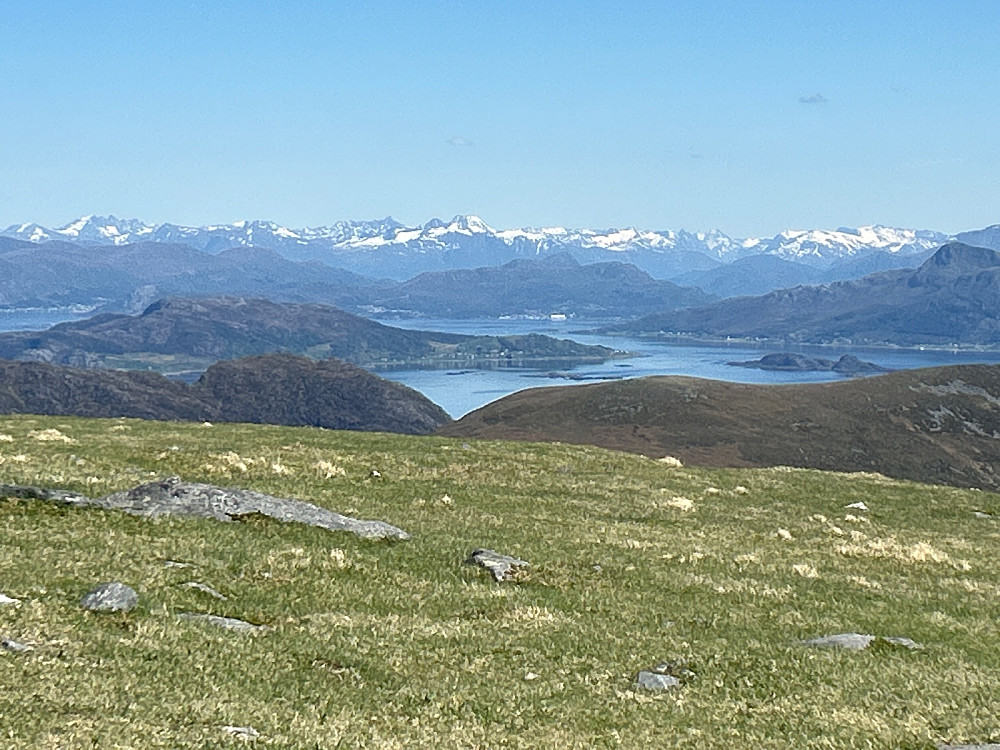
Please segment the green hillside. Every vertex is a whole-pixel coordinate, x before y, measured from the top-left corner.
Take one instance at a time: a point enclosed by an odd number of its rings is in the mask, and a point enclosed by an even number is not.
[[[0,593],[21,602],[0,605],[0,637],[33,650],[0,649],[0,745],[13,748],[342,747],[423,747],[932,748],[940,744],[1000,741],[996,696],[1000,675],[996,638],[1000,607],[1000,499],[991,493],[906,483],[871,474],[838,474],[793,469],[698,469],[590,447],[453,440],[298,428],[18,416],[0,418],[0,483],[64,488],[95,497],[166,475],[297,498],[361,518],[382,519],[411,533],[410,542],[377,542],[257,516],[236,523],[169,517],[151,519],[30,500],[0,499]],[[140,605],[130,613],[100,614],[83,611],[79,598],[102,581],[120,581],[137,589]],[[912,650],[878,641],[865,651],[810,648],[801,640],[846,632],[911,638],[924,648]],[[517,580],[499,583],[464,559],[483,546],[532,563]],[[264,632],[243,634],[176,617],[181,612],[211,613],[269,626]],[[636,688],[636,673],[665,662],[683,684],[662,693]],[[203,584],[228,598],[221,600],[188,584]],[[253,727],[255,737],[226,728]]]

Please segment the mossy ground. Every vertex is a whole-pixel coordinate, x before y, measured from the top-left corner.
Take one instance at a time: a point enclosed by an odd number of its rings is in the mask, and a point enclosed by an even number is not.
[[[0,500],[0,591],[23,602],[0,607],[0,635],[35,647],[28,653],[0,652],[0,745],[7,747],[227,747],[248,741],[223,732],[224,725],[254,726],[260,747],[430,747],[929,748],[940,742],[999,740],[1000,521],[972,514],[1000,511],[993,494],[805,470],[699,470],[593,448],[417,438],[294,428],[58,418],[0,417],[0,482],[68,488],[95,496],[167,475],[304,499],[357,517],[383,519],[414,534],[408,543],[378,543],[263,518],[227,524],[195,519],[154,519],[12,499]],[[796,643],[801,639],[845,631],[904,636],[926,645],[921,651],[879,648],[857,653],[811,650]],[[97,582],[127,582],[140,593],[140,607],[128,614],[100,615],[82,611],[78,599]],[[516,583],[500,584],[462,561],[474,547],[488,547],[531,561],[530,573]],[[680,659],[696,674],[679,689],[657,695],[632,688],[638,670]],[[182,611],[211,612],[272,626],[258,636],[235,633],[174,618]],[[183,584],[205,583],[229,597],[224,602]],[[864,500],[868,513],[843,507]]]

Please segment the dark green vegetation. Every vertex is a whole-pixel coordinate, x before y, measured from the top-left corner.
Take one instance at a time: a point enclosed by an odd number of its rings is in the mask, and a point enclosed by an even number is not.
[[[971,365],[912,370],[836,383],[781,385],[751,385],[683,377],[652,377],[617,382],[522,391],[498,400],[442,428],[441,435],[590,444],[652,456],[674,455],[687,463],[710,466],[790,466],[842,471],[872,471],[899,478],[995,490],[1000,486],[1000,366]]]
[[[628,324],[615,325],[615,332],[716,339],[730,337],[818,343],[921,345],[1000,345],[1000,255],[991,250],[955,243],[946,244],[916,270],[889,271],[850,281],[812,287],[804,286],[773,292],[764,296],[735,298],[707,306],[647,316]]]
[[[17,331],[0,333],[0,357],[90,367],[151,369],[169,374],[201,371],[217,360],[283,351],[318,358],[334,357],[368,368],[415,367],[561,367],[598,362],[623,354],[606,347],[586,345],[541,335],[475,336],[394,328],[321,304],[297,304],[231,297],[161,299],[136,316],[103,314],[82,321],[59,324],[45,331]]]
[[[0,701],[5,748],[244,747],[222,727],[251,726],[260,733],[255,746],[281,748],[350,747],[593,747],[930,749],[937,743],[996,741],[1000,657],[995,647],[1000,563],[992,551],[1000,540],[996,495],[892,481],[876,475],[839,475],[803,470],[700,470],[588,447],[471,442],[276,427],[19,417],[0,419],[0,475],[9,483],[59,486],[96,497],[161,475],[245,487],[395,524],[413,534],[412,541],[389,545],[256,517],[240,524],[165,517],[153,521],[113,512],[55,507],[39,501],[0,499],[0,591],[22,603],[0,606],[0,634],[35,650],[0,653]],[[860,653],[806,649],[799,640],[849,631],[911,638],[925,646],[916,652],[884,645]],[[78,600],[99,581],[119,580],[138,589],[139,607],[126,615],[83,612]],[[461,562],[482,545],[531,562],[516,584],[495,584],[486,572]],[[636,673],[661,661],[684,662],[685,684],[664,694],[634,690]],[[255,636],[177,619],[180,612],[206,612],[270,626]],[[229,597],[224,602],[185,584],[202,583]],[[844,508],[862,500],[870,512]]]
[[[631,264],[611,262],[582,265],[567,253],[559,253],[541,260],[515,259],[502,266],[423,273],[397,286],[372,290],[367,294],[370,302],[380,313],[461,318],[495,317],[507,314],[547,314],[555,312],[585,317],[633,317],[655,311],[706,304],[715,298],[697,289],[678,286],[668,281],[657,280]]]
[[[216,362],[192,386],[152,372],[91,370],[34,362],[0,362],[0,414],[19,413],[97,417],[135,417],[149,419],[242,422],[314,426],[338,429],[426,434],[450,419],[446,413],[417,391],[336,359],[317,361],[293,355],[266,355]]]

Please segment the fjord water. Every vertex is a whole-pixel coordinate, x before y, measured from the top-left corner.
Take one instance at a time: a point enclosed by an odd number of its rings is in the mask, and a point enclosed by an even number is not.
[[[61,307],[58,308],[0,309],[0,331],[27,330],[44,330],[58,323],[85,318],[91,314],[89,310],[76,311],[72,308]]]
[[[383,320],[385,324],[405,328],[443,331],[475,335],[507,335],[537,333],[638,353],[638,357],[610,360],[602,364],[578,366],[568,371],[530,371],[517,369],[483,370],[401,370],[379,371],[379,375],[419,390],[455,419],[515,391],[544,386],[570,386],[583,382],[596,382],[653,375],[680,375],[748,383],[782,383],[840,381],[843,376],[830,372],[779,372],[728,366],[726,362],[758,359],[773,348],[750,347],[744,344],[722,345],[682,345],[640,338],[613,337],[579,331],[601,327],[601,321],[553,321],[546,319],[486,319],[458,320],[415,318]],[[847,352],[890,369],[907,369],[953,364],[1000,363],[1000,352],[981,352],[940,350],[836,348],[798,346],[794,350],[812,356],[834,359]],[[63,309],[0,311],[0,330],[41,330],[60,322],[80,319],[86,315]]]
[[[641,356],[624,359],[614,359],[598,365],[584,365],[556,373],[519,370],[454,370],[448,371],[406,370],[379,372],[381,376],[407,385],[421,392],[456,418],[511,393],[533,387],[564,385],[655,375],[679,375],[747,383],[799,383],[843,380],[844,376],[831,372],[781,372],[729,366],[727,362],[753,360],[781,348],[750,347],[744,344],[692,345],[670,343],[642,338],[613,337],[579,332],[602,327],[601,322],[553,321],[542,319],[432,320],[424,318],[382,321],[401,328],[426,329],[477,335],[504,335],[537,333],[630,351]],[[793,350],[811,356],[834,359],[849,353],[889,369],[904,369],[973,363],[1000,364],[1000,352],[876,348],[795,346]]]

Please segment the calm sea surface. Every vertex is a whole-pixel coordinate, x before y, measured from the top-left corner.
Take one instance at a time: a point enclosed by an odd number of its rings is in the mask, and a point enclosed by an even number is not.
[[[682,375],[750,383],[822,382],[842,379],[838,374],[825,372],[776,372],[727,366],[726,362],[758,359],[772,349],[753,348],[743,345],[690,346],[636,339],[569,332],[600,327],[598,322],[589,322],[509,319],[457,320],[406,319],[381,321],[397,327],[482,335],[538,333],[636,352],[639,357],[612,360],[600,365],[583,365],[568,371],[480,370],[402,370],[379,372],[381,376],[403,383],[423,393],[456,418],[510,393],[533,387],[561,385],[665,374]],[[796,347],[796,351],[833,360],[846,352],[891,369],[907,369],[952,364],[981,363],[1000,364],[1000,352],[965,352],[815,347]],[[0,311],[0,330],[41,330],[59,322],[86,317],[64,310]]]
[[[403,383],[420,391],[455,418],[511,393],[533,387],[560,385],[654,375],[683,375],[747,383],[823,382],[844,379],[839,374],[827,372],[779,372],[728,366],[726,362],[758,359],[766,353],[781,350],[754,348],[742,345],[690,346],[630,338],[570,333],[588,327],[601,327],[600,323],[554,322],[546,320],[419,320],[384,320],[388,324],[404,328],[429,329],[460,333],[488,335],[538,333],[635,352],[642,356],[620,360],[612,360],[600,365],[585,365],[555,374],[563,377],[549,377],[549,372],[527,372],[522,370],[398,371],[379,372],[382,376]],[[967,363],[1000,363],[1000,352],[965,352],[819,347],[796,347],[794,351],[834,360],[847,352],[890,369],[905,369]]]
[[[73,320],[79,320],[89,316],[89,313],[77,314],[65,308],[54,308],[48,309],[0,310],[0,331],[23,330],[43,330],[57,323]]]

